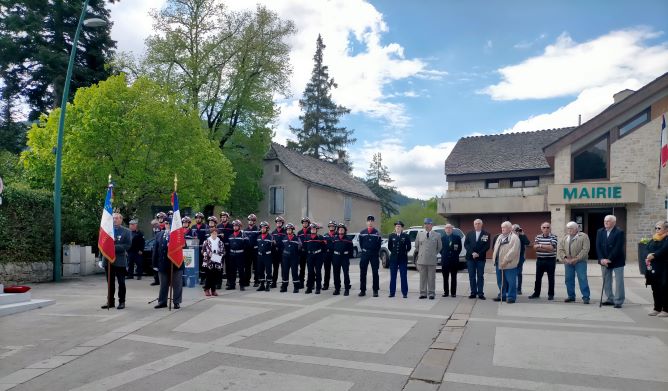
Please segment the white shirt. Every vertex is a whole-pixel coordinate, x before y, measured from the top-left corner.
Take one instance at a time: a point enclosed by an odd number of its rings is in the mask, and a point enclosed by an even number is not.
[[[476,241],[478,241],[481,233],[481,231],[476,231]]]
[[[218,250],[220,245],[219,244],[220,239],[216,236],[215,240],[211,237],[210,237],[206,240],[210,241],[211,248],[212,250],[211,261],[217,263],[222,263],[222,254],[217,253]]]

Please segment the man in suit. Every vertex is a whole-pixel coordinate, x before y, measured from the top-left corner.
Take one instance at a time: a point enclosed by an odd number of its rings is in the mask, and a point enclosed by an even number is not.
[[[620,229],[616,227],[616,217],[613,215],[607,215],[604,219],[604,227],[597,230],[596,247],[598,262],[601,266],[603,279],[603,289],[607,299],[601,305],[614,305],[614,308],[621,308],[625,298],[624,289],[624,275],[623,275],[625,263],[624,242],[624,232]],[[615,291],[613,296],[612,282],[614,272]]]
[[[484,291],[484,271],[486,260],[486,254],[490,247],[491,238],[489,233],[483,229],[483,221],[477,218],[474,222],[474,229],[466,234],[464,246],[466,250],[467,267],[469,275],[470,289],[471,293],[468,298],[476,298],[476,296],[482,300],[485,300]]]
[[[435,297],[435,274],[437,263],[437,254],[441,251],[442,245],[441,237],[439,233],[432,231],[433,226],[433,222],[431,218],[424,218],[424,231],[418,232],[415,242],[415,248],[414,255],[416,259],[416,263],[420,276],[420,294],[419,299],[424,299],[428,296],[432,301]]]
[[[456,298],[457,279],[457,275],[459,268],[459,256],[462,246],[461,238],[453,232],[454,227],[450,224],[445,224],[445,235],[442,236],[442,242],[441,257],[444,292],[442,296],[446,297],[449,295]],[[447,283],[450,276],[451,284]]]

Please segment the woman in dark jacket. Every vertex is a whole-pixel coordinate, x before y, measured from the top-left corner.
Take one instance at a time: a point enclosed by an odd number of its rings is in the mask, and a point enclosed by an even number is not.
[[[649,272],[654,272],[651,281],[654,303],[653,311],[648,314],[651,316],[664,317],[668,317],[668,221],[660,221],[655,224],[655,232],[651,241],[646,245],[649,253],[645,261]]]

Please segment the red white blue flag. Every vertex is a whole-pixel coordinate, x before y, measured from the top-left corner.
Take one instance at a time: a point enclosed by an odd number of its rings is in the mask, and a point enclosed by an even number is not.
[[[110,184],[108,188],[101,220],[99,232],[98,247],[103,256],[111,263],[114,263],[116,256],[115,252],[113,219],[112,212],[113,186]]]
[[[665,112],[662,117],[661,138],[661,163],[662,167],[666,167],[668,160],[668,130],[666,126]]]
[[[170,229],[168,247],[168,257],[176,267],[181,267],[184,259],[183,254],[183,248],[185,244],[185,238],[181,228],[182,228],[181,217],[179,207],[177,191],[172,192],[172,206],[173,210],[172,223]]]

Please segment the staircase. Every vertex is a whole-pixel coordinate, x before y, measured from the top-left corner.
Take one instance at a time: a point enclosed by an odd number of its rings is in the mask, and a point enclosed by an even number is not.
[[[0,317],[14,314],[38,308],[40,308],[55,304],[55,300],[45,299],[32,299],[30,291],[23,293],[0,293]],[[0,292],[4,292],[4,287],[0,283]]]

